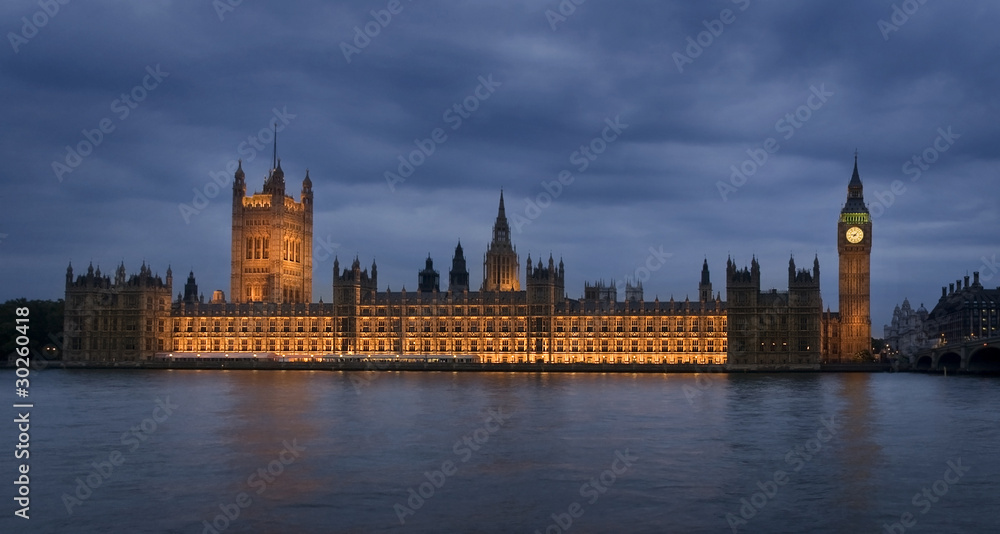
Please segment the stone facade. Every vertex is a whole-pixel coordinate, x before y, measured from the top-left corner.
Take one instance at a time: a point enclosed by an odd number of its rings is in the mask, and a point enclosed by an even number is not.
[[[904,299],[902,305],[896,305],[890,325],[884,325],[883,332],[883,337],[886,344],[888,353],[910,363],[920,350],[930,347],[927,331],[928,327],[927,320],[929,314],[922,303],[917,311],[912,308],[908,299]]]
[[[114,360],[129,361],[150,359],[157,352],[171,349],[171,295],[172,273],[168,267],[165,281],[155,274],[143,263],[138,274],[126,277],[124,264],[119,266],[113,279],[91,265],[85,274],[74,278],[72,266],[67,267],[64,327],[64,359],[71,361]]]
[[[247,197],[242,164],[236,172],[233,199],[232,280],[229,303],[220,290],[206,303],[191,272],[182,294],[170,303],[172,279],[169,269],[165,283],[143,265],[139,273],[126,280],[123,265],[114,281],[92,269],[74,281],[70,267],[66,283],[67,360],[149,359],[158,353],[265,353],[294,358],[312,358],[330,354],[388,357],[462,355],[484,362],[546,362],[687,364],[731,364],[735,366],[816,366],[823,355],[829,360],[839,359],[852,328],[867,318],[867,244],[860,250],[841,247],[841,289],[848,289],[848,314],[822,314],[818,257],[810,270],[798,270],[790,259],[787,291],[760,290],[760,266],[754,258],[750,268],[738,269],[732,260],[727,261],[726,301],[712,291],[708,260],[703,263],[696,301],[644,301],[641,285],[626,284],[624,301],[619,303],[614,285],[586,284],[583,299],[566,298],[564,262],[527,259],[523,272],[511,237],[502,192],[492,237],[484,257],[484,280],[480,291],[471,291],[462,244],[456,247],[445,291],[430,256],[418,274],[417,292],[378,290],[377,264],[363,267],[357,257],[348,268],[334,261],[331,303],[311,303],[312,182],[306,174],[299,203],[284,194],[284,176],[277,158],[261,192]],[[863,212],[856,164],[839,227],[866,224],[855,220]],[[844,255],[854,254],[864,262],[845,268]],[[863,238],[870,242],[870,220]]]
[[[979,272],[974,272],[971,285],[969,276],[959,279],[954,283],[942,288],[941,297],[927,317],[926,324],[926,332],[929,342],[935,345],[958,344],[968,341],[996,338],[1000,333],[1000,287],[988,289],[981,284]]]
[[[848,186],[847,199],[838,220],[839,300],[838,327],[828,329],[839,334],[839,341],[828,343],[831,347],[836,345],[840,351],[829,353],[827,360],[833,362],[847,362],[856,360],[871,351],[870,277],[870,259],[872,244],[872,221],[863,196],[863,185],[858,174],[857,157],[855,157],[854,170]]]
[[[820,291],[818,258],[814,259],[813,270],[797,270],[793,259],[789,260],[788,291],[780,292],[776,289],[762,292],[760,288],[760,267],[755,257],[748,268],[738,269],[731,260],[727,260],[727,299],[729,362],[732,366],[791,365],[819,365],[821,358],[821,323],[822,303]]]
[[[312,301],[313,195],[311,178],[306,170],[299,203],[285,193],[284,173],[281,167],[280,160],[276,160],[264,183],[262,191],[246,197],[245,175],[241,162],[235,174],[233,189],[230,300],[235,303],[252,302],[285,303],[306,303]]]

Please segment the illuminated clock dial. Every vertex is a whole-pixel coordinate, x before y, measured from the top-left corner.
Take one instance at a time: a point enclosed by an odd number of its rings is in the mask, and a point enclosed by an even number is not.
[[[855,226],[848,229],[846,233],[846,239],[851,243],[855,244],[860,242],[864,237],[864,233],[861,228]]]

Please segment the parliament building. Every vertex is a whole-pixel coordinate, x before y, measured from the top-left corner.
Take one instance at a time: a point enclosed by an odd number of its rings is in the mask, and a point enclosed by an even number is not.
[[[840,263],[840,313],[823,312],[817,257],[809,269],[798,269],[793,258],[788,263],[788,290],[761,290],[758,259],[741,268],[727,259],[725,300],[713,290],[708,262],[703,263],[696,300],[644,301],[641,285],[625,287],[625,300],[618,301],[616,287],[587,283],[582,299],[567,298],[563,260],[526,257],[523,268],[512,239],[501,191],[491,240],[483,257],[483,281],[472,288],[462,243],[455,247],[445,288],[430,256],[418,274],[417,291],[379,291],[377,264],[363,265],[358,257],[347,266],[334,259],[331,303],[312,302],[313,189],[307,170],[298,200],[287,194],[280,160],[275,159],[261,191],[248,196],[242,163],[234,175],[232,213],[231,278],[228,301],[220,290],[205,302],[192,271],[175,299],[171,268],[163,279],[143,263],[138,274],[127,276],[123,263],[112,278],[92,266],[75,278],[71,264],[66,271],[64,359],[72,361],[139,361],[165,357],[268,357],[289,360],[313,360],[336,356],[415,359],[449,356],[476,362],[682,364],[724,365],[732,369],[767,366],[813,368],[822,362],[850,361],[868,348],[870,332],[869,278],[871,225],[855,160],[854,172],[837,226]]]

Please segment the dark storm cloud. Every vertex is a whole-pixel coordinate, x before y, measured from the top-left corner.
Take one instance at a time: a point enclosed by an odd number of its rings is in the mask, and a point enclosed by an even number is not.
[[[81,269],[92,259],[108,271],[122,260],[133,272],[144,259],[157,271],[194,269],[203,290],[228,289],[229,191],[211,178],[242,157],[249,188],[260,190],[271,161],[270,127],[280,112],[279,150],[290,193],[296,196],[307,167],[316,191],[315,236],[335,244],[342,261],[378,259],[381,286],[412,286],[428,252],[444,275],[460,238],[476,280],[502,186],[522,260],[562,256],[567,265],[569,297],[579,297],[584,279],[621,280],[642,265],[653,247],[671,256],[644,284],[647,298],[693,294],[703,259],[708,259],[717,291],[723,291],[726,255],[743,264],[760,257],[765,285],[782,288],[790,254],[804,267],[820,256],[825,303],[836,309],[835,223],[858,148],[867,201],[878,211],[872,260],[874,333],[904,295],[932,306],[941,285],[983,265],[982,259],[1000,252],[995,186],[997,129],[996,3],[926,1],[900,25],[891,1],[780,3],[751,0],[700,2],[584,2],[569,13],[568,2],[401,2],[402,10],[385,20],[386,2],[243,3],[220,14],[210,2],[71,2],[29,39],[0,53],[3,110],[0,275],[12,281],[0,297],[59,298],[66,261]],[[384,177],[438,127],[448,135],[410,176],[390,190]],[[105,119],[115,128],[60,182],[52,168]],[[156,66],[170,74],[123,118],[113,102],[132,92]],[[0,27],[16,35],[40,7],[20,1],[0,7]],[[741,185],[728,192],[719,190],[772,137],[777,148]],[[582,169],[581,151],[615,119],[627,127]],[[314,298],[329,300],[332,257],[316,258]],[[531,208],[565,169],[575,176],[545,208]],[[212,191],[205,206],[185,218],[178,207]],[[472,99],[483,76],[499,83],[486,99]],[[454,105],[475,104],[456,129]],[[951,130],[947,151],[932,150],[938,137]],[[354,40],[374,20],[379,35]]]

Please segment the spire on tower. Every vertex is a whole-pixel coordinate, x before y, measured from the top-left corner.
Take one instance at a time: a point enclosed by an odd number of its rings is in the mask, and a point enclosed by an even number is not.
[[[506,216],[504,203],[503,190],[501,189],[498,211],[498,214],[494,225],[493,238],[493,243],[510,243],[510,228],[508,220]]]
[[[852,176],[848,186],[848,190],[847,201],[841,213],[868,213],[868,209],[864,202],[863,193],[863,185],[860,178],[858,168],[857,154],[856,152]]]
[[[506,215],[503,194],[503,190],[501,189],[498,212],[493,228],[493,238],[484,257],[484,291],[520,291],[520,285],[518,280],[519,268],[519,262],[516,251],[511,241],[510,226]]]
[[[274,130],[273,139],[273,156],[272,169],[277,168],[278,162],[276,154],[277,133],[276,126],[276,121],[273,126]]]
[[[856,186],[857,187],[861,187],[862,185],[859,175],[858,168],[858,154],[856,150],[855,155],[854,166],[851,180],[848,187]]]

